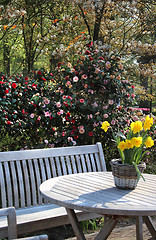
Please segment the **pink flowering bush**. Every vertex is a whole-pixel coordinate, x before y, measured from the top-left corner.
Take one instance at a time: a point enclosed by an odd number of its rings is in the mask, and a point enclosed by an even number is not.
[[[119,56],[115,53],[108,54],[108,48],[106,52],[101,52],[91,48],[80,55],[77,63],[73,66],[69,63],[59,63],[56,69],[48,73],[42,71],[37,71],[30,76],[24,77],[19,75],[15,77],[6,78],[3,76],[0,82],[0,101],[1,145],[5,136],[9,139],[15,139],[16,141],[9,142],[7,149],[12,150],[27,146],[28,148],[37,147],[46,147],[88,144],[98,141],[102,141],[106,146],[111,136],[102,139],[101,123],[106,120],[116,127],[120,124],[125,125],[130,121],[129,115],[127,111],[129,107],[135,104],[134,86],[124,77],[124,66]]]

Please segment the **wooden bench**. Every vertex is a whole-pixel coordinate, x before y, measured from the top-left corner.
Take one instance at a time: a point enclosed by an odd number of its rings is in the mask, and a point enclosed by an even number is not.
[[[88,145],[67,147],[42,149],[20,151],[0,152],[0,204],[1,208],[5,208],[13,206],[16,208],[17,224],[17,229],[18,235],[63,225],[70,223],[65,209],[45,201],[41,196],[39,192],[39,187],[42,182],[50,178],[59,176],[61,175],[97,171],[106,171],[105,160],[101,143],[97,143],[93,145]],[[91,213],[78,211],[77,214],[79,221],[81,221],[98,217],[99,215]],[[7,237],[7,223],[5,219],[0,218],[0,238]]]

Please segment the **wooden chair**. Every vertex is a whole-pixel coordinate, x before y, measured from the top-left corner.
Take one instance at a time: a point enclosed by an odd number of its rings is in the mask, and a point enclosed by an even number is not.
[[[13,207],[7,207],[9,208],[4,208],[0,209],[0,217],[5,217],[5,216],[7,217],[8,227],[8,238],[9,240],[14,239],[14,240],[17,239],[17,231],[16,216],[15,208]],[[46,235],[38,235],[40,236],[35,236],[22,238],[18,238],[18,239],[23,240],[21,239],[26,240],[48,240],[48,236]]]

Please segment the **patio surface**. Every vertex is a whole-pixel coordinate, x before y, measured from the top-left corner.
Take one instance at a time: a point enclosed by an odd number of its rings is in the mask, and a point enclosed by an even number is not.
[[[136,240],[135,224],[125,227],[121,227],[115,228],[111,234],[108,238],[108,240]],[[147,240],[152,240],[152,238],[148,230],[147,229],[145,224],[143,224],[144,235],[143,236],[144,238],[142,239]],[[96,233],[86,234],[85,233],[86,240],[94,240],[98,232],[94,232]],[[74,238],[69,238],[65,240],[76,240],[75,236]],[[156,226],[156,219],[154,222]]]

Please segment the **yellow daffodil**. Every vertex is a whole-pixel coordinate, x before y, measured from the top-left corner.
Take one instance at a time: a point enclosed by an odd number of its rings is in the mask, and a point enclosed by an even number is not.
[[[145,131],[147,130],[151,130],[150,129],[153,124],[153,118],[152,117],[150,118],[148,114],[145,119],[145,121],[143,127]]]
[[[151,137],[148,137],[145,143],[146,148],[150,148],[151,147],[154,145],[154,139],[153,141]]]
[[[118,146],[119,149],[123,151],[126,149],[126,143],[123,141],[121,141]]]
[[[135,121],[137,122],[132,122],[130,126],[131,126],[131,130],[132,130],[134,134],[139,132],[143,129],[142,124],[142,122],[140,121]]]
[[[134,147],[131,140],[126,139],[125,144],[126,145],[126,149],[129,149]]]
[[[108,121],[104,121],[102,124],[101,128],[102,128],[106,133],[110,125]]]
[[[131,140],[132,144],[136,147],[137,147],[137,148],[141,146],[142,142],[142,137],[133,137]]]

